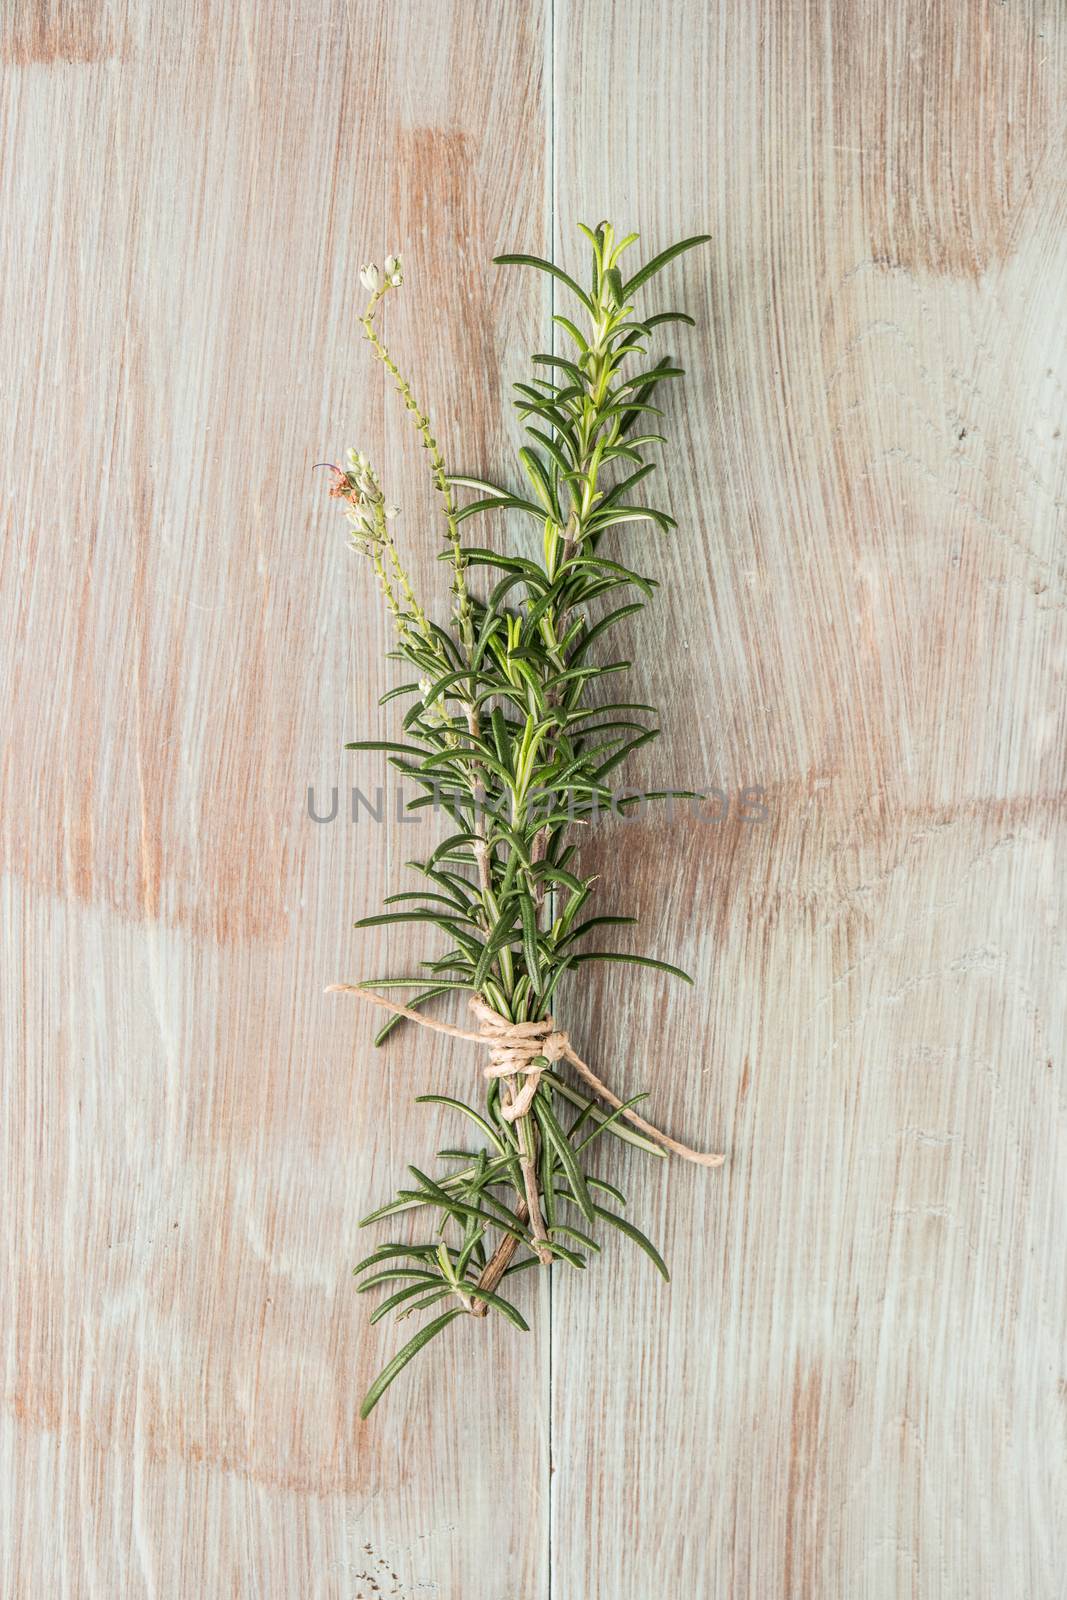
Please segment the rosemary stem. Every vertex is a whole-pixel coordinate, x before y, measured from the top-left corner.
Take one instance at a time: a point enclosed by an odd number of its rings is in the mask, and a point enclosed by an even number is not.
[[[494,1292],[502,1279],[516,1252],[520,1241],[514,1233],[505,1234],[479,1276],[478,1287],[488,1292]],[[525,1202],[520,1199],[515,1208],[515,1213],[521,1223],[528,1220],[529,1214]],[[485,1301],[476,1301],[472,1308],[472,1315],[484,1317],[490,1309]]]
[[[631,493],[657,466],[643,454],[664,436],[643,431],[643,417],[664,415],[650,400],[664,380],[683,375],[670,359],[643,360],[657,326],[693,318],[665,310],[640,320],[634,313],[635,291],[705,236],[682,239],[625,277],[618,263],[637,235],[620,239],[608,222],[582,230],[593,251],[588,292],[553,263],[522,254],[498,258],[542,270],[570,288],[590,319],[583,327],[557,314],[574,348],[533,358],[555,371],[516,386],[529,441],[518,454],[530,487],[521,494],[448,470],[429,418],[378,332],[378,305],[405,278],[399,254],[359,269],[370,298],[359,325],[411,418],[445,523],[451,583],[449,615],[440,625],[420,601],[391,529],[400,509],[386,500],[377,474],[364,452],[350,449],[329,493],[344,502],[352,549],[371,560],[411,678],[387,695],[413,695],[399,740],[364,740],[347,748],[378,749],[425,790],[411,806],[440,802],[455,826],[426,860],[410,863],[429,883],[388,897],[389,910],[356,926],[421,922],[447,938],[446,949],[391,985],[419,990],[402,1014],[433,1028],[422,1007],[448,990],[477,996],[480,1032],[435,1025],[490,1046],[489,1083],[481,1111],[445,1095],[423,1095],[468,1116],[483,1147],[441,1150],[438,1178],[410,1166],[413,1182],[365,1221],[428,1208],[434,1233],[424,1244],[401,1238],[372,1252],[357,1270],[377,1268],[363,1287],[390,1286],[373,1320],[393,1311],[401,1319],[447,1302],[387,1364],[362,1401],[365,1417],[408,1361],[463,1312],[481,1318],[492,1310],[525,1331],[528,1325],[501,1280],[539,1264],[583,1268],[599,1242],[559,1209],[574,1204],[591,1230],[603,1222],[625,1233],[666,1277],[667,1268],[650,1240],[599,1197],[626,1204],[620,1189],[588,1169],[590,1149],[604,1130],[658,1155],[659,1147],[616,1120],[630,1111],[574,1054],[554,1020],[561,981],[587,961],[631,961],[685,979],[687,974],[660,958],[592,947],[598,927],[636,919],[582,912],[599,878],[582,870],[571,835],[598,816],[610,771],[659,731],[644,720],[654,709],[600,691],[628,662],[599,662],[591,646],[644,603],[655,587],[615,548],[636,521],[671,531],[673,518]],[[531,517],[544,542],[540,560],[460,537],[461,525],[476,514]],[[566,1058],[616,1110],[609,1116],[550,1068]],[[487,568],[489,584],[468,590],[468,576]],[[627,588],[627,603],[601,610],[601,602]],[[457,486],[483,496],[457,507]]]
[[[518,1121],[520,1144],[520,1169],[522,1174],[531,1232],[536,1253],[542,1265],[550,1264],[552,1256],[541,1211],[539,1182],[537,1168],[536,1136],[529,1114],[524,1114]]]

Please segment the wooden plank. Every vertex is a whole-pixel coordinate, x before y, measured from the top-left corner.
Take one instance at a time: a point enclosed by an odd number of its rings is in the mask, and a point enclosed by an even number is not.
[[[310,823],[304,793],[381,781],[376,763],[342,756],[341,741],[390,725],[375,699],[394,679],[378,605],[311,464],[356,442],[372,452],[402,509],[420,583],[440,582],[420,453],[355,334],[359,261],[403,246],[410,281],[386,320],[448,447],[462,438],[475,465],[494,470],[509,436],[502,376],[512,351],[541,338],[544,304],[537,284],[489,281],[484,263],[514,237],[545,248],[542,8],[514,0],[277,6],[33,5],[17,0],[0,21],[3,437],[4,753],[4,1161],[0,1556],[8,1593],[27,1595],[530,1595],[544,1592],[548,1506],[524,1490],[547,1476],[547,1341],[480,1328],[444,1346],[436,1373],[411,1371],[368,1427],[356,1421],[360,1393],[398,1335],[368,1328],[348,1273],[365,1246],[357,1219],[401,1178],[404,1160],[435,1151],[445,1122],[408,1103],[416,1088],[463,1089],[473,1062],[420,1040],[417,1086],[409,1046],[373,1056],[371,1019],[321,991],[329,980],[400,968],[417,953],[400,938],[358,940],[345,930],[400,880],[415,829]]]
[[[650,819],[598,833],[582,860],[606,863],[601,909],[642,913],[644,949],[698,971],[694,997],[620,973],[572,987],[566,1024],[620,1089],[653,1088],[652,1112],[676,1132],[730,1151],[721,1174],[612,1158],[632,1192],[630,1215],[663,1242],[675,1276],[669,1290],[621,1243],[587,1280],[554,1282],[553,1600],[685,1595],[944,1597],[1061,1594],[1067,1546],[1064,1399],[1065,900],[1064,556],[1066,239],[1062,181],[1067,29],[1060,7],[815,6],[556,0],[554,62],[556,245],[565,266],[580,263],[575,221],[641,228],[647,249],[708,229],[713,246],[673,268],[661,294],[701,319],[683,342],[690,379],[668,415],[675,539],[634,538],[629,554],[663,581],[658,616],[634,629],[635,696],[664,706],[666,736],[640,775],[729,791],[726,822]],[[766,789],[767,823],[740,821],[737,792],[748,783]]]
[[[0,359],[4,373],[3,685],[4,1170],[0,1559],[14,1594],[245,1594],[632,1597],[660,1594],[1058,1596],[1064,1564],[1064,796],[1064,207],[1062,184],[1067,28],[1058,8],[982,4],[964,26],[948,8],[648,5],[636,0],[378,7],[16,4],[0,19]],[[702,326],[684,341],[691,381],[669,415],[678,539],[631,547],[665,581],[661,612],[635,629],[635,690],[665,706],[666,739],[635,775],[727,790],[728,820],[646,818],[589,841],[616,909],[642,912],[644,947],[700,972],[694,997],[619,975],[571,986],[565,1024],[615,1083],[654,1088],[653,1113],[677,1132],[730,1149],[722,1174],[614,1164],[675,1271],[669,1291],[620,1245],[579,1283],[555,1280],[552,1415],[544,1287],[532,1337],[453,1338],[440,1380],[413,1370],[367,1429],[355,1421],[359,1393],[395,1336],[369,1337],[348,1277],[362,1214],[446,1125],[408,1108],[410,1043],[373,1057],[369,1021],[319,993],[326,979],[400,968],[414,947],[343,933],[401,879],[407,827],[309,823],[303,793],[380,781],[372,759],[342,760],[341,739],[388,726],[382,619],[306,469],[349,440],[371,447],[414,535],[431,507],[395,406],[353,335],[361,257],[403,246],[410,279],[388,322],[448,442],[491,472],[514,440],[505,387],[545,328],[539,284],[485,268],[502,244],[545,250],[546,120],[558,251],[577,262],[573,222],[609,213],[656,244],[710,226],[714,246],[670,276]],[[420,1074],[454,1089],[474,1067],[462,1054],[419,1040]],[[743,822],[739,793],[763,785],[769,820]],[[415,560],[424,589],[438,576],[428,541]]]

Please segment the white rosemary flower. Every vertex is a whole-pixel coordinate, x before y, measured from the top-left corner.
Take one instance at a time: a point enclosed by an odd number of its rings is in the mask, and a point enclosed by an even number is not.
[[[361,265],[359,272],[360,279],[365,289],[371,293],[377,292],[381,281],[379,271],[376,265],[371,263]]]
[[[391,286],[398,287],[403,283],[402,256],[398,253],[385,258],[384,271],[387,283]]]

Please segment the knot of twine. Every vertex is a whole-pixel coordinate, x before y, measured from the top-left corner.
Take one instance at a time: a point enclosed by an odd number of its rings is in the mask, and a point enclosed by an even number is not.
[[[526,1079],[520,1090],[509,1087],[500,1113],[509,1123],[527,1115],[546,1067],[565,1059],[593,1091],[661,1147],[697,1164],[719,1167],[725,1160],[724,1154],[698,1151],[670,1137],[625,1105],[592,1071],[574,1050],[566,1032],[558,1029],[551,1015],[537,1021],[515,1023],[500,1014],[476,994],[468,1003],[479,1024],[477,1033],[426,1016],[359,985],[333,983],[326,991],[352,994],[430,1030],[489,1046],[489,1060],[482,1072],[486,1079]]]
[[[489,1063],[483,1068],[483,1076],[488,1080],[525,1076],[525,1082],[518,1094],[512,1094],[501,1108],[501,1114],[506,1121],[513,1123],[527,1113],[537,1091],[544,1067],[567,1057],[570,1042],[566,1034],[557,1030],[552,1017],[524,1023],[512,1023],[476,995],[470,1000],[470,1008],[481,1024],[477,1036],[490,1045]]]

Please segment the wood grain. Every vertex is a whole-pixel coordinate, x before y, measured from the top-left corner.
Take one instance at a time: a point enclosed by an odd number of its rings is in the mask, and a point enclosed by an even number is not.
[[[633,1058],[665,995],[617,976],[582,989],[583,1044],[632,1091],[651,1081],[672,1129],[731,1152],[721,1178],[682,1168],[637,1175],[630,1213],[664,1239],[675,1278],[669,1290],[620,1248],[591,1324],[584,1283],[554,1285],[553,1484],[553,1600],[674,1593],[798,1597],[1062,1595],[1065,1547],[1064,958],[1065,697],[1064,346],[1057,334],[1067,298],[1062,172],[1067,28],[1052,7],[774,6],[664,7],[560,1],[555,12],[555,244],[565,265],[577,260],[570,219],[612,215],[658,245],[688,231],[712,231],[711,249],[670,270],[701,326],[685,338],[686,392],[670,413],[678,538],[643,550],[677,607],[635,689],[668,707],[667,735],[646,768],[698,789],[717,783],[734,801],[727,821],[637,822],[597,842],[621,901],[637,884],[645,942],[700,974],[698,994],[674,1003],[659,1060]],[[745,784],[766,788],[767,823],[740,821],[736,798]]]
[[[11,0],[0,20],[2,587],[3,1213],[0,1589],[15,1596],[462,1596],[464,1600],[646,1600],[659,1595],[1061,1600],[1067,1553],[1065,800],[1067,316],[1067,20],[1058,5],[599,0],[476,0],[216,5]],[[566,1022],[584,1056],[679,1135],[731,1152],[719,1174],[613,1157],[673,1269],[669,1289],[621,1242],[581,1281],[526,1287],[533,1334],[452,1328],[443,1380],[411,1368],[366,1427],[357,1400],[396,1333],[368,1329],[349,1277],[361,1215],[446,1125],[411,1103],[413,1045],[372,1053],[370,1020],[321,992],[327,981],[402,969],[411,946],[345,930],[402,880],[415,829],[344,820],[349,788],[383,781],[372,756],[342,757],[343,740],[389,728],[385,626],[309,468],[352,442],[370,450],[400,503],[421,586],[435,583],[428,492],[401,415],[354,334],[360,260],[402,247],[410,278],[388,322],[455,466],[504,475],[516,439],[506,389],[550,331],[542,285],[486,265],[505,246],[581,259],[573,223],[608,214],[654,248],[687,231],[714,233],[661,287],[699,318],[678,346],[691,376],[667,416],[676,538],[630,542],[668,601],[633,630],[635,696],[664,706],[666,737],[634,775],[727,792],[726,821],[681,811],[595,830],[583,859],[605,863],[601,910],[639,911],[641,947],[695,969],[699,988],[684,998],[618,971],[570,991]],[[418,1039],[420,1087],[463,1089],[472,1063],[454,1048]],[[336,784],[342,816],[318,827],[305,814],[309,783],[324,806]],[[742,820],[740,790],[763,788],[767,821]],[[662,1051],[642,1051],[670,998]]]
[[[536,8],[482,4],[426,7],[131,6],[128,11],[7,14],[2,133],[5,597],[5,1002],[2,1592],[19,1596],[469,1594],[544,1590],[548,1511],[536,1503],[502,1536],[494,1508],[517,1454],[543,1479],[547,1455],[547,1314],[521,1351],[493,1325],[446,1352],[445,1381],[412,1371],[371,1427],[357,1424],[358,1400],[397,1334],[368,1327],[349,1272],[366,1247],[357,1219],[394,1188],[406,1159],[439,1146],[444,1123],[411,1103],[410,1056],[372,1052],[366,1017],[322,992],[329,981],[407,965],[404,942],[353,936],[350,924],[398,883],[414,829],[344,821],[317,828],[306,816],[306,791],[380,782],[377,762],[344,756],[342,742],[388,725],[375,701],[394,678],[378,606],[311,465],[355,442],[372,450],[403,510],[424,587],[438,577],[423,527],[431,505],[404,416],[354,334],[360,260],[404,246],[411,284],[388,328],[415,371],[446,445],[462,437],[479,463],[503,456],[510,426],[498,375],[542,334],[541,290],[513,276],[500,290],[483,271],[494,249],[521,230],[543,249],[543,23]],[[421,1050],[420,1077],[454,1089],[468,1062]]]

